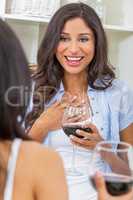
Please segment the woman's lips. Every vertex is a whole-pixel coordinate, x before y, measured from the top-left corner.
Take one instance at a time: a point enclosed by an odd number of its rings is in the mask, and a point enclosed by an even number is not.
[[[83,58],[83,56],[78,56],[74,57],[73,55],[73,57],[69,56],[65,56],[66,60],[66,63],[70,66],[79,66],[81,61]]]

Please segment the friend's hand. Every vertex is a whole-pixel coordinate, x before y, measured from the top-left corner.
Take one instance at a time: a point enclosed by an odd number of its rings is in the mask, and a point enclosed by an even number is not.
[[[83,126],[86,128],[91,128],[92,132],[89,132],[89,133],[85,131],[79,130],[79,128],[76,132],[77,135],[82,136],[83,136],[83,138],[79,138],[75,136],[71,135],[70,138],[71,142],[76,145],[79,146],[80,146],[87,149],[94,149],[97,143],[104,140],[103,139],[102,137],[101,137],[97,128],[94,124],[90,124]]]
[[[129,192],[127,194],[116,197],[112,196],[107,192],[105,183],[104,179],[100,173],[98,173],[100,172],[96,173],[95,178],[95,182],[98,194],[98,200],[133,200],[133,189]]]

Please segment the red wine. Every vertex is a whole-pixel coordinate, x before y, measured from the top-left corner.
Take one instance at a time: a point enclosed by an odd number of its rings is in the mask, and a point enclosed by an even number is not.
[[[125,194],[133,187],[133,179],[131,177],[119,175],[107,174],[102,176],[104,176],[104,178],[106,185],[107,190],[109,193],[110,194],[113,196],[117,196]],[[91,179],[92,184],[96,189],[95,180],[94,182],[94,177],[89,178]]]
[[[75,126],[77,125],[73,126],[63,126],[63,130],[68,137],[71,135],[75,135],[76,136],[79,138],[84,138],[84,136],[78,135],[76,132],[77,129],[82,130],[87,132],[92,133],[92,129],[90,128],[83,128],[79,126]]]

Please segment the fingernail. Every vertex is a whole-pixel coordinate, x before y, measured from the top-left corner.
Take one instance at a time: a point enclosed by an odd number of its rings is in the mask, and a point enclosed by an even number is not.
[[[78,129],[77,128],[76,133],[80,133],[80,130]]]
[[[77,97],[78,96],[73,96],[71,100],[72,101],[74,101]]]
[[[71,140],[72,139],[75,137],[72,135],[69,136]]]
[[[97,171],[96,174],[97,177],[102,177],[102,172],[101,171]]]

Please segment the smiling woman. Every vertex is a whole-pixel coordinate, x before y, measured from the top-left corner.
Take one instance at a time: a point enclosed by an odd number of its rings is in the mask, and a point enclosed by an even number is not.
[[[77,18],[67,21],[63,29],[60,37],[60,41],[57,47],[56,56],[60,64],[64,69],[64,75],[68,73],[69,74],[77,74],[79,75],[80,73],[84,74],[85,79],[86,77],[86,70],[88,65],[92,60],[94,56],[95,43],[94,42],[94,36],[92,31],[85,23],[83,19],[79,18]]]
[[[32,111],[28,116],[27,119],[32,119],[25,122],[30,126],[33,123],[32,127],[29,131],[29,135],[34,139],[53,148],[60,153],[64,162],[64,166],[67,170],[70,166],[73,150],[72,145],[73,142],[77,146],[75,167],[85,175],[81,177],[73,176],[67,176],[69,191],[69,200],[81,200],[96,199],[96,192],[94,191],[88,178],[88,167],[92,153],[92,149],[94,149],[97,143],[102,140],[113,140],[117,141],[121,140],[125,141],[132,142],[133,122],[133,95],[122,81],[116,79],[112,67],[109,63],[108,58],[108,53],[106,36],[100,19],[92,8],[83,3],[71,3],[60,8],[55,14],[49,23],[40,47],[38,53],[38,72],[34,75],[35,89],[35,93],[40,91],[40,96],[38,107],[34,103],[38,100],[33,94],[33,101],[31,105]],[[76,134],[81,136],[80,138],[75,136],[68,138],[65,134],[62,128],[62,117],[65,110],[65,113],[68,107],[61,107],[62,103],[69,106],[70,110],[78,105],[80,106],[86,98],[93,111],[93,124],[86,124],[87,128],[91,128],[89,133],[82,130],[76,130]],[[105,169],[106,166],[98,160],[98,165]],[[76,119],[80,117],[79,112],[75,117]],[[90,138],[85,140],[84,138]]]

